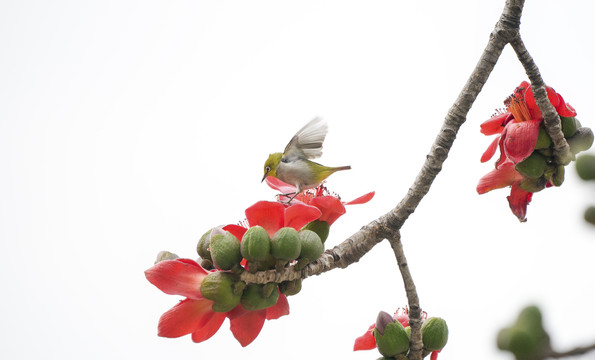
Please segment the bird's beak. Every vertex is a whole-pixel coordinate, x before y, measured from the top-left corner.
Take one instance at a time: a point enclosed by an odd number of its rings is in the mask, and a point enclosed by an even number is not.
[[[269,172],[265,173],[261,181],[261,183],[268,177],[268,173]]]

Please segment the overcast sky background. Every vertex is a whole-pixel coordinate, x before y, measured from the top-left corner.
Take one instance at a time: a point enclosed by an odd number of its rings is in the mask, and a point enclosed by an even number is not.
[[[211,340],[195,345],[189,337],[166,339],[157,337],[157,320],[181,298],[165,294],[146,281],[143,273],[162,249],[195,259],[197,238],[212,226],[240,221],[244,210],[258,200],[273,200],[274,192],[259,181],[267,154],[282,150],[296,131],[314,116],[322,116],[330,126],[321,163],[352,166],[352,170],[333,175],[327,185],[347,201],[375,189],[376,197],[368,204],[349,207],[346,215],[334,224],[327,245],[334,246],[372,220],[392,209],[412,185],[448,110],[475,65],[503,8],[504,1],[143,1],[133,1],[0,1],[0,180],[0,280],[4,289],[0,298],[1,359],[203,359],[302,359],[306,358],[377,359],[378,352],[352,352],[353,341],[373,323],[379,310],[390,312],[408,303],[390,246],[384,241],[353,266],[307,279],[300,294],[289,298],[291,315],[266,323],[259,337],[245,349],[232,337],[227,321]],[[595,342],[594,228],[582,220],[583,209],[594,202],[595,186],[579,181],[571,164],[563,186],[536,194],[528,210],[528,222],[521,225],[508,209],[506,189],[479,196],[474,189],[479,178],[494,166],[478,162],[491,140],[479,133],[479,127],[526,76],[512,51],[507,47],[461,130],[448,159],[431,190],[401,231],[405,249],[424,311],[447,320],[451,337],[439,359],[511,359],[494,347],[498,329],[511,323],[523,305],[539,304],[556,347],[561,350]],[[576,108],[583,125],[595,127],[593,5],[588,1],[527,1],[521,27],[523,38],[546,80]]]

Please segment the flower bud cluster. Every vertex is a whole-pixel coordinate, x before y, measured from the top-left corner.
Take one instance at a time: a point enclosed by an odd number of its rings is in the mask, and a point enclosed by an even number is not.
[[[411,333],[410,326],[403,326],[403,324],[388,313],[381,311],[378,316],[373,332],[378,350],[385,359],[397,359],[406,358],[408,352],[410,347]],[[423,352],[424,356],[434,352],[438,352],[446,345],[448,338],[448,328],[445,321],[441,318],[435,317],[431,317],[424,320],[422,327]]]
[[[308,224],[298,231],[291,227],[282,227],[270,237],[266,230],[259,225],[248,228],[243,235],[241,241],[230,232],[219,228],[211,229],[201,237],[197,246],[197,251],[202,260],[202,266],[207,269],[215,268],[223,271],[211,271],[203,281],[200,289],[203,296],[214,302],[213,310],[217,312],[226,312],[231,310],[239,304],[248,311],[254,311],[268,308],[276,304],[280,293],[287,295],[296,295],[301,289],[301,279],[277,283],[257,284],[253,283],[247,284],[240,280],[240,275],[244,270],[252,273],[274,269],[280,272],[284,267],[292,265],[299,269],[319,258],[324,250],[324,245],[321,236],[328,236],[329,228],[320,222],[313,225]]]
[[[539,133],[534,150],[529,157],[516,164],[515,168],[523,177],[520,183],[520,187],[525,190],[534,193],[542,190],[547,186],[559,186],[563,184],[565,172],[563,164],[557,164],[553,155],[553,143],[542,122],[539,128]],[[590,128],[582,127],[580,122],[574,117],[568,117],[560,116],[562,131],[573,155],[590,148],[593,143],[593,133]]]
[[[543,327],[541,311],[535,306],[529,306],[521,311],[514,325],[503,329],[499,333],[497,339],[497,344],[500,349],[513,353],[517,360],[526,360],[543,358],[543,355],[550,347],[549,337]]]

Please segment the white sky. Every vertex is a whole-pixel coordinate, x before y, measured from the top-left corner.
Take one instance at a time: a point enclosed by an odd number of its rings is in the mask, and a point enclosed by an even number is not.
[[[377,359],[378,352],[352,352],[353,341],[374,321],[379,310],[390,312],[407,303],[390,245],[383,241],[356,265],[306,280],[301,294],[290,298],[291,315],[266,323],[258,339],[244,350],[231,335],[227,321],[211,340],[195,345],[189,337],[166,339],[157,337],[157,320],[181,298],[164,294],[147,282],[143,274],[161,249],[194,259],[197,238],[212,226],[241,221],[244,209],[259,200],[272,199],[274,192],[261,183],[262,166],[269,152],[281,151],[296,130],[316,115],[324,117],[330,129],[321,163],[353,166],[351,171],[333,175],[327,185],[349,200],[374,189],[378,193],[370,204],[354,206],[333,227],[327,244],[335,245],[396,205],[411,185],[448,110],[475,65],[502,10],[504,0],[410,1],[138,1],[4,1],[0,3],[0,249],[0,280],[4,287],[0,301],[1,359],[125,359],[201,358],[294,359],[315,358]],[[555,343],[561,350],[595,341],[594,230],[582,221],[583,208],[594,202],[594,185],[578,181],[572,164],[563,187],[536,194],[528,212],[528,223],[520,224],[508,209],[505,189],[480,196],[475,191],[476,181],[493,167],[478,160],[491,139],[479,134],[479,127],[526,76],[508,47],[471,111],[435,185],[402,230],[405,248],[424,311],[447,319],[451,339],[439,359],[510,359],[495,349],[495,335],[525,304],[540,304]],[[594,81],[593,7],[589,1],[527,1],[521,32],[545,79],[576,108],[583,125],[595,127],[592,85]]]

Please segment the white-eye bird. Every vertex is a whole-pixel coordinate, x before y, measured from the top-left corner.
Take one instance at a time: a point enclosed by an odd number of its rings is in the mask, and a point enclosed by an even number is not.
[[[289,202],[302,191],[308,189],[315,188],[324,180],[336,171],[351,169],[351,166],[328,167],[309,160],[322,156],[322,146],[328,130],[327,124],[320,118],[314,118],[298,131],[287,145],[283,153],[276,153],[270,154],[264,165],[264,174],[262,181],[268,176],[275,177],[288,184],[293,185],[297,188],[296,192]]]

